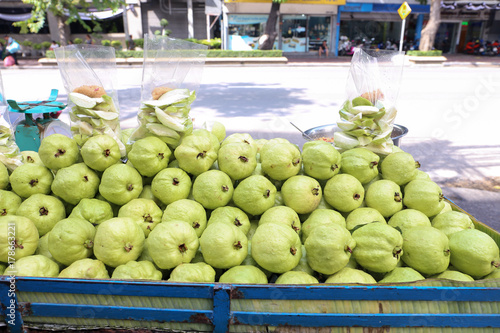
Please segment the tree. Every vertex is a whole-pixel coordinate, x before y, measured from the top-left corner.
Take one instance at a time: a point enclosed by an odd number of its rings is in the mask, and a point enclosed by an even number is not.
[[[440,13],[441,7],[441,0],[431,0],[429,20],[425,27],[422,29],[420,42],[419,45],[419,50],[423,51],[427,51],[432,50],[437,32],[441,21]]]
[[[259,40],[259,50],[273,50],[274,42],[277,36],[276,25],[278,19],[280,7],[281,3],[284,3],[288,0],[272,0],[271,9],[266,24],[264,35],[261,36]]]
[[[27,32],[37,33],[43,26],[48,12],[52,13],[57,18],[59,36],[59,40],[62,44],[66,44],[67,37],[65,34],[64,26],[79,21],[88,32],[92,32],[92,28],[80,17],[80,13],[88,12],[89,8],[92,7],[98,10],[109,9],[115,11],[125,4],[125,0],[94,0],[90,2],[83,0],[21,0],[26,4],[32,5],[31,18],[24,21],[14,22],[14,26],[21,28],[21,33],[29,33]],[[99,30],[100,26],[98,20],[92,19],[94,26],[94,30]],[[68,16],[66,20],[63,17]]]

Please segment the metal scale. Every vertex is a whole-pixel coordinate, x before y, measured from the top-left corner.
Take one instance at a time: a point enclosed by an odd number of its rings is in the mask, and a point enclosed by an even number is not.
[[[38,151],[41,142],[43,138],[55,133],[59,133],[70,137],[72,136],[70,128],[68,125],[57,118],[61,112],[67,105],[56,101],[58,94],[58,89],[52,89],[48,100],[38,101],[17,102],[13,100],[7,100],[8,107],[8,111],[17,113],[24,114],[24,120],[19,121],[13,126],[15,129],[15,139],[20,151]],[[34,114],[42,114],[42,117],[34,118]]]

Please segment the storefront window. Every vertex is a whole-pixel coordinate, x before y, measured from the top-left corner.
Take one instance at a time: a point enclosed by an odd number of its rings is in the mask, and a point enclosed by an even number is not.
[[[306,52],[308,47],[306,30],[307,24],[307,17],[304,15],[284,15],[282,22],[282,28],[281,32],[282,36],[282,50],[285,52]]]
[[[399,42],[401,30],[401,22],[385,21],[387,22],[367,21],[350,20],[346,21],[342,21],[340,28],[340,36],[345,36],[355,45],[363,45],[364,47],[381,48],[386,48],[389,44],[392,47]]]
[[[481,36],[481,32],[482,24],[484,22],[478,21],[469,21],[467,29],[467,34],[466,39],[467,41],[474,40],[479,40]]]
[[[232,15],[228,15],[229,27],[229,34],[230,42],[229,49],[234,50],[247,50],[258,49],[258,38],[263,35],[265,26],[268,16],[266,15],[238,15],[234,14]]]
[[[309,16],[308,28],[309,46],[309,51],[318,50],[319,46],[325,40],[329,46],[331,39],[331,25],[330,27],[331,17],[327,17]]]

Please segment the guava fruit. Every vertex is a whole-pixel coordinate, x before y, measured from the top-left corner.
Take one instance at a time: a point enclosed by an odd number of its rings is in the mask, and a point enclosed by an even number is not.
[[[0,190],[0,216],[11,215],[16,215],[17,210],[20,205],[22,202],[22,198],[15,193],[16,192],[4,190]]]
[[[225,269],[240,265],[246,257],[248,253],[248,241],[246,236],[241,229],[233,224],[219,223],[213,223],[208,225],[200,238],[200,245],[205,262],[215,268]]]
[[[448,268],[450,261],[450,250],[448,238],[443,232],[430,226],[417,226],[408,228],[403,231],[403,252],[402,259],[406,265],[416,270],[420,273],[427,276],[441,273]]]
[[[48,243],[48,248],[50,253],[55,260],[67,266],[78,260],[91,257],[93,255],[94,247],[94,241],[96,230],[94,226],[89,222],[85,220],[77,218],[66,218],[56,223],[49,234]]]
[[[367,206],[375,209],[381,213],[385,218],[389,218],[396,213],[403,209],[403,195],[399,186],[393,181],[383,179],[385,180],[380,180],[373,183],[367,189],[365,197],[365,202]]]
[[[81,148],[80,152],[84,163],[94,170],[103,171],[110,166],[119,162],[121,157],[120,149],[115,139],[108,135],[104,134],[90,137]]]
[[[357,263],[364,268],[370,271],[380,273],[385,273],[391,271],[397,266],[400,259],[403,254],[403,238],[399,231],[383,222],[374,222],[365,225],[355,230],[352,234],[352,236],[356,242],[356,246],[353,251],[353,254]]]
[[[362,270],[348,267],[344,267],[343,269],[332,275],[326,279],[325,283],[330,284],[355,284],[353,283],[362,284],[374,284],[378,282],[368,273]]]
[[[266,177],[257,175],[252,175],[241,181],[234,190],[233,197],[233,201],[237,207],[238,207],[248,214],[255,215],[260,215],[270,208],[274,206],[274,202],[277,189]]]
[[[140,226],[144,233],[145,237],[148,237],[149,233],[155,228],[157,224],[161,222],[162,218],[163,212],[153,200],[148,199],[144,199],[136,198],[138,199],[133,199],[121,207],[119,210],[117,217],[126,217],[133,218]]]
[[[393,227],[403,232],[407,229],[418,226],[425,226],[430,227],[431,223],[428,217],[423,213],[417,210],[408,208],[409,209],[404,209],[396,213],[389,219],[388,224]]]
[[[301,152],[295,145],[288,143],[275,143],[270,141],[262,147],[260,154],[261,165],[263,172],[273,179],[278,180],[284,180],[298,174],[299,171],[302,165]]]
[[[235,266],[229,269],[224,273],[223,273],[219,279],[220,283],[248,284],[267,284],[268,282],[267,276],[258,268],[254,266],[250,265],[241,265],[239,266]]]
[[[436,215],[431,217],[431,219],[432,219],[438,215],[451,211],[453,211],[453,207],[451,205],[448,201],[444,201],[443,209]]]
[[[276,279],[275,284],[292,284],[290,285],[297,284],[318,284],[319,282],[315,277],[310,275],[307,273],[299,271],[289,271],[282,274]]]
[[[0,163],[0,190],[4,190],[8,187],[9,183],[9,172],[6,166],[2,163]]]
[[[112,267],[116,267],[138,258],[143,250],[145,239],[145,235],[141,228],[133,218],[117,217],[103,222],[98,226],[94,240],[94,254],[96,258],[100,260],[108,266]]]
[[[55,133],[44,138],[41,142],[38,152],[40,159],[47,168],[56,170],[70,166],[77,162],[79,155],[79,149],[75,140],[62,134]]]
[[[395,269],[385,275],[383,279],[379,280],[378,283],[397,283],[412,282],[426,279],[419,272],[414,269],[410,267],[396,267]]]
[[[204,128],[208,130],[218,138],[219,142],[223,142],[226,136],[226,129],[224,125],[220,122],[216,121],[207,121],[209,122],[204,122],[203,127]]]
[[[320,225],[326,224],[330,224],[330,223],[339,225],[345,228],[346,226],[346,219],[338,212],[332,209],[315,209],[309,216],[302,225],[302,242],[304,243],[313,229]]]
[[[34,223],[38,230],[40,236],[44,235],[52,229],[55,224],[66,217],[66,213],[64,205],[59,199],[51,195],[39,194],[34,194],[21,203],[21,204],[17,210],[16,215],[27,217]]]
[[[318,181],[312,177],[301,175],[289,177],[284,183],[281,188],[281,192],[285,205],[291,208],[299,214],[305,214],[310,213],[317,208],[322,197],[322,190]]]
[[[344,173],[349,174],[355,177],[363,184],[370,182],[374,177],[378,175],[378,165],[380,158],[377,154],[365,148],[355,148],[344,151],[341,155],[342,164],[341,167],[341,172]]]
[[[196,233],[199,238],[207,226],[207,219],[206,212],[203,206],[199,203],[193,200],[187,199],[180,199],[169,204],[164,211],[162,218],[162,222],[178,221],[182,221],[186,222],[192,226]]]
[[[45,256],[41,255],[30,255],[17,260],[6,268],[3,274],[6,275],[24,276],[43,277],[57,277],[59,274],[59,268],[58,264]]]
[[[465,282],[474,281],[473,277],[467,274],[454,270],[445,270],[445,271],[439,274],[432,277],[433,278],[441,279],[445,279],[457,281],[461,281]]]
[[[489,274],[482,278],[485,279],[500,279],[500,269],[497,268],[494,270]]]
[[[196,263],[183,263],[175,267],[172,271],[168,280],[170,282],[186,282],[211,283],[215,282],[215,277],[216,273],[214,269],[209,265],[202,262]]]
[[[154,265],[149,261],[130,261],[125,264],[120,265],[114,269],[111,278],[114,279],[121,279],[144,280],[162,280],[162,272],[156,269]]]
[[[174,168],[168,167],[168,168],[161,170],[153,179],[151,186],[152,191],[155,197],[159,199],[163,204],[168,205],[178,200],[188,198],[191,189],[192,183],[190,176],[183,170],[179,168]]]
[[[85,220],[89,222],[95,226],[105,221],[114,217],[113,211],[111,206],[108,202],[101,200],[93,198],[92,199],[84,198],[74,207],[68,217],[71,218],[77,218]]]
[[[292,271],[299,271],[304,272],[312,276],[314,276],[316,273],[310,266],[307,261],[307,252],[304,245],[302,245],[301,248],[302,256],[297,266],[292,269]]]
[[[393,181],[400,186],[404,185],[417,178],[417,171],[420,166],[420,164],[414,160],[413,156],[406,152],[397,152],[389,154],[385,157],[380,166],[381,172],[384,179],[392,180]]]
[[[103,262],[95,259],[85,258],[86,259],[81,259],[74,262],[69,266],[62,270],[59,274],[58,278],[71,278],[94,279],[109,279],[109,275],[107,270]]]
[[[34,151],[21,151],[21,154],[23,158],[22,161],[25,164],[30,163],[43,165],[43,163],[40,158],[38,152]]]
[[[327,203],[331,205],[335,210],[347,213],[361,206],[363,202],[365,194],[363,186],[359,180],[353,176],[348,174],[338,174],[328,180],[323,190],[323,194]]]
[[[470,275],[476,280],[491,273],[500,266],[499,248],[493,238],[484,232],[476,229],[466,229],[452,234],[449,239],[449,246],[451,253],[450,263],[455,268],[461,272]]]
[[[153,200],[163,211],[166,207],[166,205],[162,203],[159,199],[154,196],[151,185],[146,183],[143,183],[143,189],[140,195],[139,194],[139,198]]]
[[[197,176],[192,185],[192,192],[194,199],[207,209],[214,209],[225,206],[229,203],[232,198],[234,190],[233,184],[231,178],[225,173],[219,170],[208,170]]]
[[[256,151],[255,147],[245,143],[234,143],[223,144],[218,153],[218,165],[219,169],[229,175],[234,180],[238,180],[243,179],[251,175],[257,166]]]
[[[52,173],[49,169],[42,165],[28,163],[30,164],[24,164],[16,168],[11,174],[9,180],[13,191],[22,198],[27,198],[31,195],[36,193],[49,194],[51,190],[51,185],[54,178]]]
[[[59,265],[59,268],[64,268],[65,266],[54,258],[50,252],[49,249],[49,239],[50,231],[43,236],[39,238],[39,240],[37,248],[34,254],[38,255],[42,255],[45,256],[55,262]]]
[[[246,235],[250,228],[250,222],[248,217],[245,212],[240,209],[236,207],[227,206],[217,208],[211,212],[210,217],[208,221],[208,225],[215,223],[224,223],[236,226]]]
[[[464,213],[457,211],[450,211],[436,215],[432,220],[432,226],[442,231],[449,237],[454,233],[462,230],[475,228],[474,224],[468,215]]]
[[[301,249],[301,242],[299,236],[293,229],[280,224],[270,223],[259,225],[252,238],[252,256],[261,267],[271,272],[280,274],[291,270],[297,266],[302,256]]]
[[[335,273],[346,266],[356,246],[356,242],[351,235],[349,231],[345,228],[336,224],[330,223],[317,226],[311,231],[304,244],[306,249],[308,265],[314,270],[320,273],[329,275]]]
[[[154,136],[150,136],[138,140],[133,143],[132,148],[128,154],[128,159],[142,176],[151,177],[155,175],[160,171],[168,166],[170,156],[172,153],[170,149],[165,142]]]
[[[213,143],[209,137],[198,135],[188,135],[183,138],[180,145],[174,150],[174,154],[179,163],[179,167],[188,173],[196,176],[204,172],[209,170],[217,158],[217,148],[213,147]]]
[[[347,230],[352,231],[356,228],[362,225],[374,222],[386,222],[384,216],[377,210],[373,208],[369,207],[360,207],[350,212],[346,218],[346,226]]]
[[[250,227],[246,235],[249,242],[255,233],[256,229],[257,229],[259,224],[259,220],[250,220]]]
[[[410,181],[405,187],[403,204],[409,208],[418,210],[430,217],[436,215],[443,209],[444,203],[443,199],[444,199],[441,188],[436,183],[432,181],[416,179],[417,180]]]
[[[285,226],[291,227],[297,234],[300,234],[301,226],[300,218],[296,212],[292,208],[285,206],[276,206],[270,208],[264,212],[261,216],[259,220],[259,225],[267,223],[276,223],[281,224]]]
[[[12,262],[12,259],[17,260],[23,257],[29,256],[35,253],[38,245],[39,236],[38,231],[34,223],[29,219],[25,217],[13,215],[0,216],[0,262]]]
[[[182,221],[178,221],[172,220],[172,221],[159,224],[149,235],[146,242],[149,253],[155,264],[162,269],[171,269],[182,263],[189,263],[195,255],[199,246],[199,240],[195,231],[189,223]]]
[[[220,142],[219,138],[210,131],[204,128],[198,128],[193,130],[191,134],[197,136],[202,136],[210,139],[212,146],[215,150],[217,152],[219,151],[220,147]]]
[[[107,168],[103,173],[101,177],[101,181],[99,187],[99,193],[108,201],[117,205],[123,205],[133,199],[138,198],[142,191],[143,186],[141,174],[132,167],[128,165],[119,163],[120,164],[115,164]]]
[[[253,147],[257,150],[257,148],[254,142],[256,142],[255,141],[249,133],[234,133],[228,136],[222,141],[221,146],[232,143],[244,143]]]
[[[333,145],[327,142],[316,140],[318,141],[309,141],[304,144],[302,150],[302,161],[305,174],[316,179],[326,180],[331,178],[335,175],[339,173],[341,165],[341,154],[337,151]]]
[[[59,197],[70,204],[77,205],[82,199],[87,198],[89,199],[95,197],[99,187],[100,180],[98,175],[84,163],[78,163],[58,170],[51,185],[52,192]]]

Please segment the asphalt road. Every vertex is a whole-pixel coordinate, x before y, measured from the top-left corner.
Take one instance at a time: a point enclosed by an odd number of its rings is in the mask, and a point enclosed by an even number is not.
[[[407,127],[410,131],[402,140],[402,148],[414,155],[431,177],[443,187],[444,194],[480,221],[500,231],[500,137],[498,133],[500,96],[497,92],[500,86],[500,67],[446,67],[430,66],[404,67],[399,91],[397,123]],[[338,111],[346,96],[346,85],[349,66],[321,64],[276,66],[206,66],[191,113],[195,120],[195,126],[201,127],[204,121],[218,120],[226,126],[228,133],[247,132],[256,138],[284,137],[301,146],[305,141],[297,130],[289,124],[290,120],[304,130],[317,126],[334,123],[338,120]],[[10,69],[2,72],[5,97],[22,101],[45,99],[53,87],[60,90],[60,101],[66,102],[67,97],[58,69]],[[118,68],[115,83],[120,103],[122,128],[136,127],[136,115],[140,104],[142,67],[129,68]],[[67,113],[61,119],[68,120]]]

